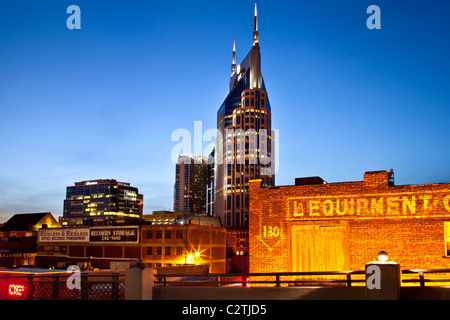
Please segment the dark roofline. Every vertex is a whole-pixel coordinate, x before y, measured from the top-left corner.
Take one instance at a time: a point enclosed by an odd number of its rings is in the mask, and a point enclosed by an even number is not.
[[[30,231],[30,225],[34,226],[47,215],[52,213],[48,212],[42,212],[40,213],[29,213],[15,214],[7,221],[3,225],[0,230],[5,231]]]

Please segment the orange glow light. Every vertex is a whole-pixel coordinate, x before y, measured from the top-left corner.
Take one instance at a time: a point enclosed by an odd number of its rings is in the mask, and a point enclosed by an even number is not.
[[[23,296],[25,291],[25,287],[24,285],[16,284],[9,284],[8,290],[8,294],[11,296],[17,297],[21,297]]]

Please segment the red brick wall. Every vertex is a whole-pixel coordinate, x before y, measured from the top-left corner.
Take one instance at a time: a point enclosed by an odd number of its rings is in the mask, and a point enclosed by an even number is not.
[[[123,255],[122,252],[123,249],[122,246],[105,246],[104,249],[104,256],[107,257],[118,258],[122,258]]]
[[[140,251],[141,247],[135,246],[124,246],[124,258],[133,258],[140,259]]]
[[[69,252],[66,252],[66,254],[70,254],[70,256],[72,256],[83,257],[85,254],[84,246],[69,245]]]
[[[422,268],[450,268],[450,258],[444,258],[445,254],[444,220],[438,219],[383,219],[381,220],[375,220],[353,221],[350,224],[350,269],[361,269],[365,263],[376,259],[376,253],[383,250],[387,252],[391,260],[399,263],[403,269]]]
[[[346,268],[356,270],[364,269],[365,264],[376,259],[377,253],[382,250],[387,251],[391,259],[401,264],[402,269],[417,268],[450,268],[450,258],[445,258],[445,245],[444,222],[450,220],[450,183],[427,185],[388,186],[388,174],[385,170],[375,172],[365,172],[364,181],[297,186],[286,186],[261,188],[261,180],[250,181],[250,214],[249,218],[250,256],[250,272],[284,272],[291,271],[291,229],[293,225],[316,225],[329,226],[346,225],[345,236]]]

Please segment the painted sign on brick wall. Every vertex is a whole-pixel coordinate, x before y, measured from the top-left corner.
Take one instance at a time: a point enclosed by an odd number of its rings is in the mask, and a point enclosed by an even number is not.
[[[286,198],[289,218],[329,218],[333,217],[338,218],[353,217],[361,218],[368,217],[373,218],[380,217],[384,218],[389,217],[399,217],[403,216],[414,217],[435,217],[450,216],[450,190],[441,190],[443,191],[431,192],[421,194],[409,192],[405,193],[386,193],[348,196],[350,195],[326,196],[302,197]]]

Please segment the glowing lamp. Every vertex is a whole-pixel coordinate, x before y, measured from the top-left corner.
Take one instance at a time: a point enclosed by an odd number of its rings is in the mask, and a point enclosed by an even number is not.
[[[200,252],[196,252],[195,255],[196,259],[197,258],[200,256]]]
[[[385,262],[389,260],[388,253],[384,251],[380,251],[378,254],[378,261],[383,262]]]

